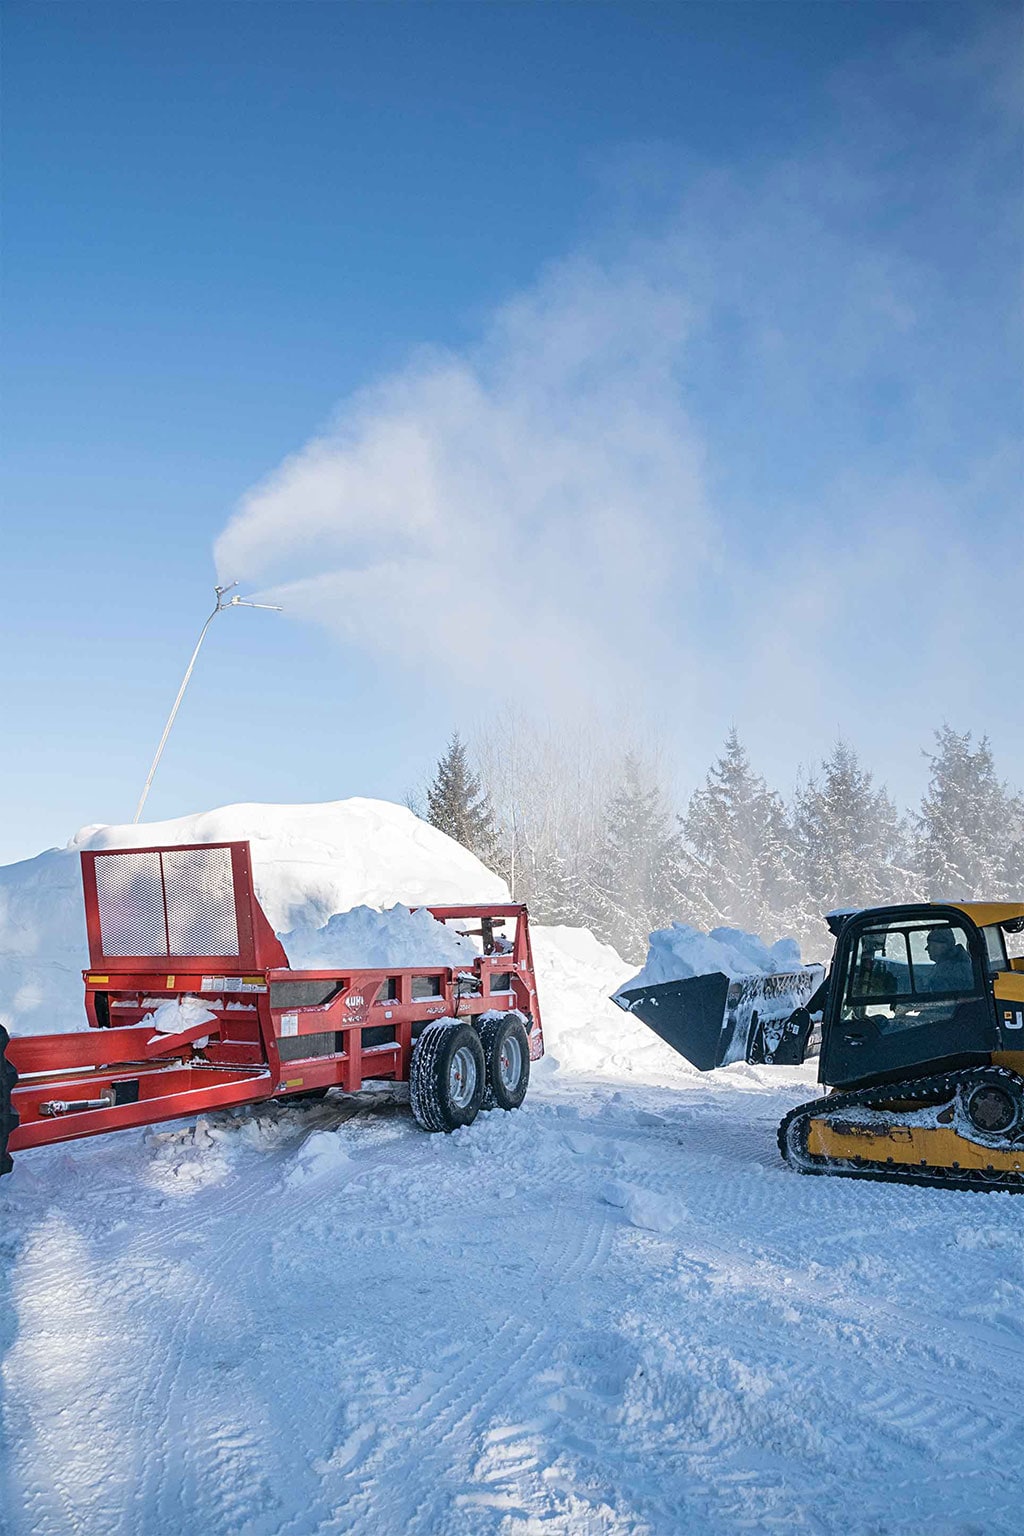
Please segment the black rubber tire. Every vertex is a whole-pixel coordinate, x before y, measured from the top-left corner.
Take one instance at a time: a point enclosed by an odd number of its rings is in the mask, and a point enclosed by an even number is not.
[[[452,1019],[433,1021],[426,1026],[415,1045],[410,1068],[410,1104],[414,1118],[424,1130],[449,1132],[472,1123],[480,1109],[487,1086],[486,1061],[479,1035],[470,1024]],[[465,1103],[458,1103],[453,1095],[453,1060],[460,1051],[468,1051],[477,1075],[472,1090]]]
[[[513,1013],[483,1017],[478,1026],[487,1064],[488,1095],[494,1107],[509,1111],[520,1108],[528,1089],[530,1073],[530,1052],[529,1037],[520,1015]],[[508,1084],[503,1081],[500,1069],[501,1054],[510,1037],[518,1043],[520,1054],[520,1071],[514,1083]]]
[[[13,1109],[11,1095],[17,1080],[17,1074],[5,1054],[9,1038],[6,1030],[0,1025],[0,1176],[10,1172],[12,1168],[12,1160],[7,1150],[9,1134],[19,1125],[19,1117]]]

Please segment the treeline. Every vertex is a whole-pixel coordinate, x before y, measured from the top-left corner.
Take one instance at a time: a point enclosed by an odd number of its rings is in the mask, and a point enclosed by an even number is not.
[[[635,749],[616,752],[583,733],[569,739],[515,722],[476,743],[472,757],[458,733],[452,738],[426,793],[425,816],[499,872],[540,923],[587,926],[631,961],[643,961],[648,932],[677,918],[703,929],[724,925],[798,939],[806,959],[825,959],[832,947],[822,915],[837,908],[945,898],[1024,899],[1024,796],[999,779],[989,742],[945,726],[935,734],[928,787],[917,810],[901,811],[842,739],[787,801],[756,771],[735,730],[684,809],[672,806],[655,756]]]

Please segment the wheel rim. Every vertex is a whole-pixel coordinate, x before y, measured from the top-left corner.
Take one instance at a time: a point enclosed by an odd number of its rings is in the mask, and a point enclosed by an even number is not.
[[[449,1069],[449,1097],[455,1108],[464,1109],[471,1103],[476,1090],[478,1078],[477,1063],[471,1050],[464,1046],[456,1050],[452,1057]]]
[[[501,1084],[507,1090],[514,1090],[518,1085],[522,1069],[522,1051],[520,1041],[511,1033],[504,1040],[499,1055],[498,1068]]]
[[[1013,1096],[997,1085],[985,1085],[975,1090],[968,1100],[967,1111],[969,1119],[978,1130],[989,1135],[1003,1134],[1013,1128],[1017,1117],[1017,1106]]]

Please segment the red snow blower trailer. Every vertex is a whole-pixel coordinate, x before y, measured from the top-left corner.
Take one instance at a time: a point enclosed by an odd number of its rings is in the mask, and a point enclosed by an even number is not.
[[[272,1098],[324,1096],[332,1086],[355,1093],[367,1079],[410,1081],[412,1114],[427,1131],[449,1131],[472,1122],[482,1107],[518,1108],[527,1090],[531,1060],[544,1054],[526,906],[511,904],[429,907],[432,916],[480,939],[481,954],[463,966],[293,970],[254,893],[248,842],[83,852],[81,857],[90,964],[84,973],[87,1031],[10,1039],[0,1026],[0,1175],[11,1170],[10,1152]]]

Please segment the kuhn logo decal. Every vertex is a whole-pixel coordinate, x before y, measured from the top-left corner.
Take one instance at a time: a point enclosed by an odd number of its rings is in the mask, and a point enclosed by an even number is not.
[[[358,994],[347,996],[346,1003],[347,1008],[355,1008],[364,1006],[364,997]]]

